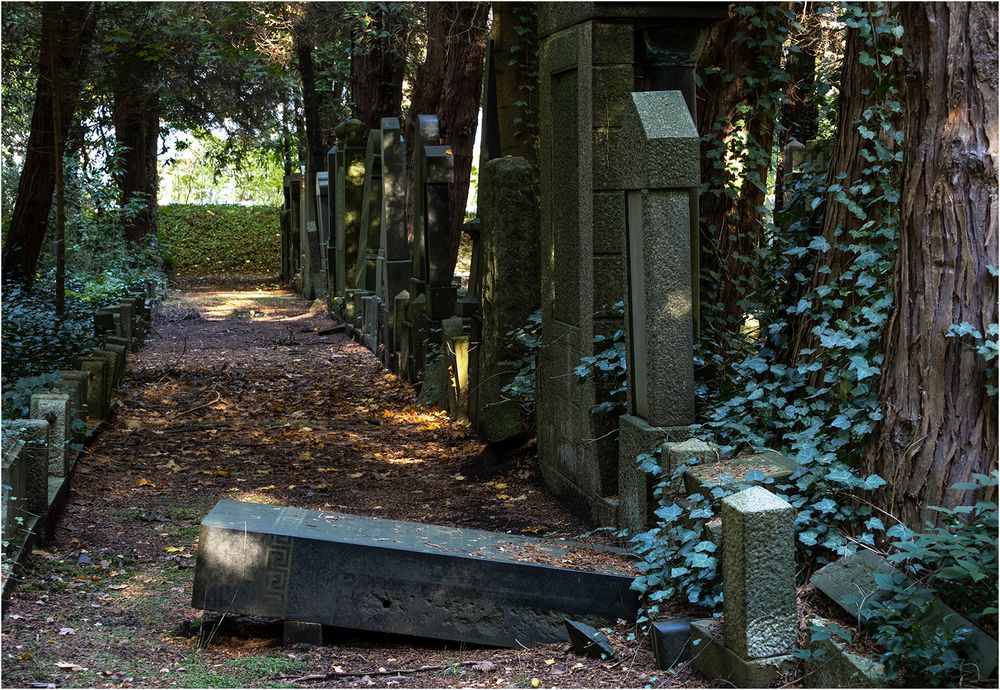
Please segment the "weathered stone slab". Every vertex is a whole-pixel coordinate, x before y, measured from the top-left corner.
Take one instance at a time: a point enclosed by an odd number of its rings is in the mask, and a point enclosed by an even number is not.
[[[21,496],[24,500],[24,506],[31,515],[42,515],[48,507],[48,454],[47,443],[49,424],[46,420],[36,419],[19,419],[2,421],[4,444],[3,453],[6,457],[8,450],[8,441],[21,443],[25,445],[20,451],[23,455],[25,485]]]
[[[895,567],[879,555],[867,550],[860,550],[854,554],[847,556],[825,566],[814,573],[810,580],[817,588],[836,602],[853,618],[865,619],[861,603],[877,590],[876,575],[896,573]],[[939,600],[935,599],[925,615],[925,621],[941,625],[949,630],[967,628],[972,631],[960,647],[968,660],[977,667],[981,678],[991,678],[997,668],[998,648],[997,641],[969,620]],[[918,605],[927,601],[927,595],[915,594],[913,604]],[[920,589],[917,584],[913,582],[914,590]]]
[[[68,445],[70,432],[70,396],[66,394],[35,393],[31,397],[31,418],[48,421],[49,425],[47,438],[48,454],[48,465],[49,473],[55,476],[65,476],[70,469],[70,458]]]
[[[687,469],[684,474],[684,482],[687,493],[702,493],[706,496],[710,495],[711,489],[724,483],[724,478],[731,482],[745,482],[746,475],[753,470],[759,472],[765,477],[759,481],[746,482],[753,484],[759,484],[768,479],[779,481],[790,478],[797,467],[797,463],[776,451],[763,451],[765,452],[744,455],[718,462],[704,462]]]
[[[490,645],[516,646],[567,640],[563,620],[570,618],[598,625],[635,617],[637,602],[630,575],[572,570],[539,563],[567,557],[567,549],[588,548],[582,545],[494,533],[223,500],[202,521],[192,603],[197,608]]]
[[[794,543],[795,510],[790,504],[761,487],[753,487],[723,499],[722,505],[725,642],[727,647],[741,657],[755,659],[791,654],[796,649],[798,633]]]

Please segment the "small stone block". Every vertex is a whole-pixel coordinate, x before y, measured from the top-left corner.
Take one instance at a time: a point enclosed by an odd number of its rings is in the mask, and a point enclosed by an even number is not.
[[[671,668],[674,664],[690,659],[691,621],[687,619],[673,619],[669,620],[653,621],[651,631],[652,645],[657,667],[665,670]]]
[[[283,645],[288,646],[299,644],[303,644],[317,646],[322,646],[324,641],[323,634],[323,627],[320,623],[315,623],[296,621],[283,621]]]
[[[710,680],[721,679],[739,688],[769,688],[779,676],[794,669],[796,661],[792,654],[765,658],[745,659],[728,648],[714,629],[720,622],[714,618],[691,622],[692,650],[692,666]]]
[[[615,658],[617,655],[606,636],[594,627],[578,621],[566,620],[565,624],[574,653],[578,655],[601,660]]]
[[[742,658],[764,658],[790,654],[796,650],[798,632],[794,531],[795,509],[787,502],[762,487],[753,487],[723,499],[722,506],[724,606],[726,646]]]

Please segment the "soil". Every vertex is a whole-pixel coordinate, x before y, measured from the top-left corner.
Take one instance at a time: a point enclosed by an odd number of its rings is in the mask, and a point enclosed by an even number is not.
[[[608,631],[621,657],[608,662],[576,657],[565,643],[518,650],[469,647],[372,633],[333,631],[330,643],[321,647],[282,647],[280,623],[228,616],[221,624],[189,606],[199,522],[218,500],[226,498],[608,545],[613,541],[566,510],[545,491],[531,444],[502,456],[493,453],[464,423],[449,419],[444,411],[416,406],[414,388],[382,369],[374,355],[341,333],[321,336],[316,331],[335,325],[323,311],[270,281],[249,277],[218,284],[188,279],[174,287],[158,311],[148,345],[132,356],[109,423],[82,454],[65,511],[50,542],[34,552],[11,597],[2,628],[4,687],[149,687],[533,687],[582,687],[689,686],[705,684],[684,667],[673,673],[656,670],[648,644],[627,639],[634,631],[623,622]],[[612,553],[569,548],[561,566],[629,569],[631,562]]]

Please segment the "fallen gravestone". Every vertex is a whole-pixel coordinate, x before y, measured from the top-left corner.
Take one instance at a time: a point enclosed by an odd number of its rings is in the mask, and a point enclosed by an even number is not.
[[[652,644],[657,667],[664,670],[669,669],[679,662],[688,660],[690,656],[691,636],[691,621],[687,619],[672,619],[670,620],[654,621],[651,626]]]
[[[864,618],[863,606],[879,588],[876,582],[876,575],[896,573],[895,567],[884,558],[868,550],[862,550],[825,566],[812,575],[809,581],[821,591],[836,602],[852,617],[860,620]],[[924,615],[924,622],[938,624],[950,630],[965,628],[970,631],[961,646],[969,662],[977,666],[979,678],[992,678],[997,670],[998,650],[997,641],[969,620],[937,599],[933,599]],[[910,580],[916,593],[913,598],[914,605],[926,602],[929,595],[920,593],[918,585]]]
[[[592,572],[557,566],[584,553],[582,560],[608,562],[623,552],[584,545],[488,532],[224,500],[202,521],[193,594],[194,608],[488,645],[511,646],[566,641],[565,618],[612,625],[618,619],[633,620],[638,607],[637,593],[631,590],[632,575],[619,572]]]

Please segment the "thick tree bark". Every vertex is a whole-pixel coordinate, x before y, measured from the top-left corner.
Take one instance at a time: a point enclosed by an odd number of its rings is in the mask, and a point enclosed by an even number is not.
[[[715,330],[737,333],[742,324],[743,311],[739,303],[752,272],[754,251],[760,241],[762,227],[759,209],[764,203],[766,182],[770,166],[770,154],[748,161],[739,175],[743,180],[737,191],[733,172],[727,170],[726,161],[716,156],[702,155],[702,180],[710,184],[700,196],[702,300],[718,306],[712,309],[703,308],[702,319],[714,318],[710,326]],[[756,26],[746,16],[732,14],[714,26],[699,61],[698,72],[703,78],[698,93],[698,126],[706,153],[732,138],[737,130],[737,122],[746,118],[746,127],[755,144],[752,149],[769,152],[773,143],[776,108],[754,107],[747,118],[740,110],[740,106],[756,104],[763,95],[776,87],[767,61],[778,62],[777,45],[750,49],[739,35],[763,39],[774,29],[770,22]],[[761,183],[759,187],[747,178],[754,173]]]
[[[489,6],[488,2],[460,2],[447,36],[447,60],[444,91],[439,116],[443,141],[452,149],[454,158],[454,180],[449,190],[452,203],[450,213],[451,266],[456,264],[471,177],[472,155],[475,141],[482,88],[483,67]]]
[[[409,30],[396,24],[404,20],[401,12],[381,3],[371,3],[367,14],[371,21],[368,35],[355,39],[351,57],[351,88],[354,105],[354,116],[363,122],[368,129],[379,129],[382,117],[401,117],[402,105],[402,84],[405,72],[405,59],[393,46],[392,32]]]
[[[523,157],[533,165],[537,165],[537,155],[535,139],[538,104],[538,76],[537,19],[533,3],[494,2],[492,27],[493,47],[493,63],[496,82],[498,121],[500,133],[500,148],[503,155]]]
[[[124,226],[124,237],[131,244],[142,244],[147,237],[156,235],[158,180],[157,161],[160,105],[157,90],[155,65],[130,57],[122,57],[114,90],[114,123],[117,142],[122,148],[122,168],[117,178],[123,205],[140,199],[143,203],[141,210]]]
[[[56,158],[63,153],[55,149],[56,126],[52,115],[57,110],[61,121],[58,125],[59,132],[67,132],[79,99],[81,80],[86,67],[88,48],[94,33],[98,9],[93,3],[45,3],[42,8],[43,13],[37,87],[25,160],[20,179],[9,232],[2,252],[3,276],[26,285],[31,285],[42,249],[55,187]],[[54,100],[58,100],[58,106],[54,109]]]
[[[975,499],[967,492],[947,491],[951,484],[997,468],[997,401],[986,396],[987,364],[964,339],[945,336],[950,325],[965,322],[982,331],[997,320],[997,281],[987,272],[987,265],[996,262],[998,247],[998,206],[997,5],[992,3],[905,3],[901,5],[907,73],[906,114],[907,118],[900,245],[894,284],[895,305],[885,334],[885,359],[880,396],[885,417],[869,445],[869,469],[888,480],[883,497],[886,508],[912,526],[935,516],[925,506],[967,504]]]

